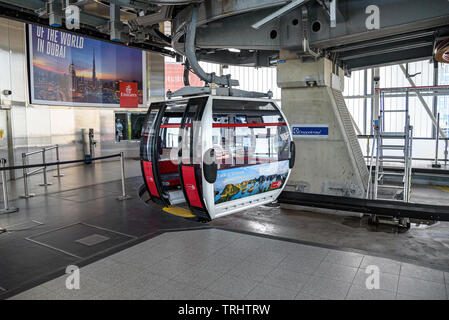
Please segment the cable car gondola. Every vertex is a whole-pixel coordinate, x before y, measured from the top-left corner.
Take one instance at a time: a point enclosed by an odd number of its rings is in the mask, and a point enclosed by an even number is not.
[[[141,164],[143,177],[150,197],[153,202],[169,208],[176,207],[189,209],[191,213],[183,217],[206,221],[275,201],[285,186],[295,159],[295,150],[289,126],[282,112],[273,100],[261,98],[246,98],[206,94],[185,98],[178,98],[151,104],[144,125],[141,144]]]

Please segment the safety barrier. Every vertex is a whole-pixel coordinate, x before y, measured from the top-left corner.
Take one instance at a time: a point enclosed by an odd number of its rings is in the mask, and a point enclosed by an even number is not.
[[[6,177],[6,170],[3,168],[6,168],[6,159],[2,158],[1,160],[0,158],[0,166],[2,181],[2,185],[4,204],[4,209],[0,209],[0,213],[10,213],[17,212],[18,208],[9,206],[8,195],[8,191]]]
[[[59,145],[55,145],[53,146],[45,147],[40,150],[38,150],[26,153],[22,153],[22,163],[25,167],[29,162],[28,161],[29,156],[36,154],[42,153],[42,161],[44,165],[33,170],[28,172],[26,168],[23,169],[24,187],[24,194],[19,197],[26,198],[32,197],[35,195],[28,192],[28,176],[36,173],[42,170],[43,172],[43,183],[40,184],[40,186],[47,186],[53,184],[50,182],[48,182],[47,175],[47,167],[45,166],[46,162],[46,152],[53,150],[56,150],[56,160],[59,161]],[[57,165],[57,174],[54,175],[54,177],[62,177],[63,175],[60,171],[60,167],[61,166]]]
[[[6,167],[6,159],[0,159],[0,170],[1,174],[4,204],[4,209],[0,209],[0,213],[10,213],[18,211],[18,208],[10,207],[8,202],[8,189],[6,177],[6,170],[14,170],[21,169],[27,172],[27,174],[23,176],[25,181],[27,176],[31,173],[25,170],[32,168],[44,168],[44,172],[46,172],[46,168],[50,166],[56,166],[58,167],[56,176],[61,176],[59,166],[61,165],[77,163],[85,163],[85,159],[76,160],[60,161],[46,163],[43,156],[44,163],[38,164],[15,166]],[[90,159],[90,161],[95,161],[107,159],[116,157],[120,157],[121,173],[121,177],[122,195],[116,199],[122,201],[132,198],[126,194],[125,181],[125,175],[124,152],[119,152],[121,153],[116,154],[98,157]],[[28,187],[27,182],[24,182],[25,194],[23,197],[26,198],[31,196],[28,192]],[[57,160],[60,157],[57,153]],[[26,194],[28,197],[25,197]]]
[[[439,162],[444,162],[444,165],[447,167],[449,160],[449,138],[445,138],[439,137],[438,142],[436,138],[435,141],[435,149],[437,150],[439,147],[439,142],[443,140],[445,145],[443,153],[444,154],[444,158],[438,158],[437,156],[437,152],[434,157],[430,158],[426,157],[427,158],[419,157],[412,157],[412,160],[421,161],[432,161],[432,163]],[[360,139],[364,139],[368,140],[368,143],[372,143],[372,139],[375,138],[374,135],[358,135],[357,138]],[[414,138],[414,141],[426,140],[430,141],[432,139],[428,138]],[[371,157],[370,153],[367,155],[363,157],[366,159],[370,159]]]

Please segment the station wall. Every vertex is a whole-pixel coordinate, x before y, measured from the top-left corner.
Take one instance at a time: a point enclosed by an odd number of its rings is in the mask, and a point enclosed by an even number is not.
[[[127,157],[139,157],[139,141],[124,141],[116,142],[114,112],[130,111],[135,112],[147,112],[147,107],[130,109],[122,108],[97,107],[33,105],[29,103],[28,85],[25,24],[16,21],[0,18],[0,71],[0,90],[8,89],[12,91],[12,95],[7,97],[1,95],[2,101],[0,111],[0,157],[8,159],[8,163],[12,163],[12,157],[17,165],[22,163],[22,153],[37,150],[42,147],[60,144],[60,160],[80,159],[84,157],[84,149],[82,131],[93,127],[97,144],[95,150],[95,156],[111,154],[123,151]],[[164,58],[156,54],[146,53],[147,93],[147,105],[151,102],[164,99]],[[43,158],[38,154],[30,157],[30,163],[41,163]],[[55,152],[48,152],[47,161],[55,160]],[[22,177],[22,171],[16,169],[15,177]],[[7,119],[9,115],[11,120],[11,126],[8,130]],[[8,139],[10,144],[13,148],[8,148]]]

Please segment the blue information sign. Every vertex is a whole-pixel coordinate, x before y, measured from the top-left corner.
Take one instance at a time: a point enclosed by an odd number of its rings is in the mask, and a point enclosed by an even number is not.
[[[292,133],[293,137],[302,137],[306,138],[309,137],[314,138],[312,137],[319,138],[328,138],[329,134],[329,130],[328,125],[321,125],[323,124],[315,125],[306,124],[304,125],[292,125]]]

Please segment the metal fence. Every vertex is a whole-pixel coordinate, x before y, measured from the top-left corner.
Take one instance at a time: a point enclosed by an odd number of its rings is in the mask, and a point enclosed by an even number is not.
[[[58,161],[49,163],[45,162],[45,153],[50,150],[57,149],[56,146],[48,147],[41,150],[23,154],[23,159],[25,159],[22,166],[6,166],[7,160],[3,158],[0,161],[0,171],[2,182],[2,188],[4,208],[0,209],[0,213],[11,213],[16,212],[20,209],[9,205],[8,186],[6,176],[6,170],[15,170],[20,169],[24,170],[24,193],[23,198],[28,198],[32,196],[28,191],[27,178],[31,173],[27,170],[33,168],[33,174],[43,169],[44,177],[44,181],[41,185],[49,186],[49,184],[46,178],[47,167],[53,166],[57,166],[57,173],[55,176],[59,177],[63,176],[60,171],[60,165],[78,163],[86,163],[86,159],[63,161],[59,161],[59,156],[57,155]],[[120,157],[122,195],[116,199],[122,201],[132,198],[126,193],[125,182],[125,173],[124,152],[119,152],[121,153],[88,159],[90,162],[112,158],[116,157]],[[42,153],[43,163],[37,164],[26,164],[27,156]]]

